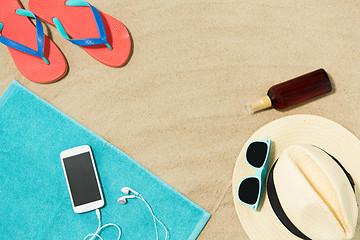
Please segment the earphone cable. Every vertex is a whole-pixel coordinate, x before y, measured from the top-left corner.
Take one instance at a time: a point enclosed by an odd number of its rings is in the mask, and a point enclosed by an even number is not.
[[[147,206],[149,210],[153,217],[154,222],[156,231],[156,235],[157,239],[158,240],[158,234],[156,221],[157,221],[161,224],[164,229],[166,234],[165,239],[166,240],[168,239],[168,231],[166,227],[154,214],[150,206],[146,200],[139,194],[137,194],[139,195],[135,197],[143,201]]]
[[[88,234],[84,239],[85,240],[89,237],[91,236],[93,237],[89,240],[92,240],[97,237],[97,238],[101,238],[99,239],[102,240],[104,239],[99,235],[100,231],[110,226],[113,226],[117,228],[119,232],[118,239],[116,240],[119,240],[121,236],[121,231],[120,227],[115,224],[111,223],[106,224],[102,226],[101,225],[101,217],[100,210],[98,209],[96,209],[96,214],[99,221],[98,227],[96,232],[92,234]]]

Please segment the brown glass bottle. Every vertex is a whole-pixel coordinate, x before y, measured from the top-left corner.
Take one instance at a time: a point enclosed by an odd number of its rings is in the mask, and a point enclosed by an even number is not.
[[[260,99],[256,102],[252,104],[247,105],[248,111],[253,112],[273,106],[276,109],[281,109],[298,104],[331,91],[332,89],[331,83],[327,74],[324,69],[319,69],[317,70],[298,77],[273,86],[269,89],[266,96]]]

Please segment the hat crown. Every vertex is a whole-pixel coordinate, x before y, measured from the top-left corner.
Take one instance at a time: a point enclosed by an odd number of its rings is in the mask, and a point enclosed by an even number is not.
[[[358,212],[355,195],[349,182],[345,174],[339,165],[324,151],[314,146],[302,145],[291,145],[285,149],[279,158],[277,164],[274,169],[274,183],[279,200],[284,211],[293,224],[303,233],[311,239],[351,239],[355,232]]]

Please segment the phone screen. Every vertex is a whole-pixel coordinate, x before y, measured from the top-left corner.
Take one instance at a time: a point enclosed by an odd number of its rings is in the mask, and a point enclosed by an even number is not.
[[[65,169],[73,201],[75,207],[81,205],[89,203],[96,201],[101,200],[101,197],[95,173],[95,169],[93,167],[91,156],[89,152],[85,152],[78,155],[73,156],[63,159]]]

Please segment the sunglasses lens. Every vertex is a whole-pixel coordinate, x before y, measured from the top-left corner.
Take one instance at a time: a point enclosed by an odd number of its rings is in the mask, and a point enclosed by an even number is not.
[[[247,161],[253,166],[258,168],[262,166],[264,164],[268,148],[268,146],[266,143],[262,142],[252,142],[248,147],[246,154]]]
[[[244,179],[241,183],[239,187],[238,194],[239,198],[241,201],[250,205],[253,204],[255,204],[257,200],[259,192],[259,188],[260,184],[258,179],[253,177],[249,177],[251,178]]]

